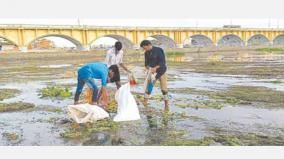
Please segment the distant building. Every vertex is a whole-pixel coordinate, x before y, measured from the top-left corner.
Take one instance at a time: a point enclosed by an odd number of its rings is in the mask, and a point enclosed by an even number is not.
[[[28,46],[29,49],[35,49],[33,48],[42,49],[51,49],[55,48],[55,45],[53,41],[43,38],[38,40],[37,40]]]

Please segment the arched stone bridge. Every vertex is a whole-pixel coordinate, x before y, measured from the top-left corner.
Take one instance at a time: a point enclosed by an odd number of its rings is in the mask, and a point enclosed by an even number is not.
[[[28,25],[0,25],[0,37],[3,38],[17,46],[22,50],[26,50],[27,46],[36,40],[45,37],[54,36],[66,39],[75,44],[78,49],[81,50],[89,49],[92,42],[101,37],[110,37],[122,42],[126,48],[138,47],[141,41],[150,37],[157,39],[165,47],[171,48],[178,47],[183,47],[184,45],[201,47],[222,46],[227,46],[234,47],[232,46],[271,45],[284,45],[284,29],[271,29],[265,28],[261,29],[251,28],[173,28],[125,27],[105,27],[83,26],[50,26]]]

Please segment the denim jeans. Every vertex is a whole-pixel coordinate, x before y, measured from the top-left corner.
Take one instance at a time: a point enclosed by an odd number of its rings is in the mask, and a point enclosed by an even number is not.
[[[97,101],[98,92],[98,88],[95,83],[93,78],[88,78],[86,79],[78,79],[77,87],[76,92],[76,94],[81,94],[84,86],[85,84],[85,82],[88,86],[88,87],[92,89],[93,93],[93,102]]]

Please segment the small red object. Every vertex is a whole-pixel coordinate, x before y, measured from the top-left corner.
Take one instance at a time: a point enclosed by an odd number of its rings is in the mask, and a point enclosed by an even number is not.
[[[138,83],[134,76],[132,75],[130,75],[129,78],[130,85],[133,86],[137,85]]]

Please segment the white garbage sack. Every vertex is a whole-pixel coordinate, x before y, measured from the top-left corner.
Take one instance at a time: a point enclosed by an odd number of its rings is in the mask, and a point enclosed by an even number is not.
[[[87,104],[69,105],[68,108],[69,113],[72,119],[75,120],[76,123],[83,123],[90,122],[94,122],[101,119],[107,118],[109,117],[109,113],[107,113],[104,109],[100,107],[95,105],[91,105],[87,103]]]
[[[115,100],[117,101],[118,105],[117,113],[113,120],[117,122],[120,121],[121,121],[139,120],[140,116],[137,104],[134,97],[133,96],[130,91],[130,83],[128,83],[123,85],[117,91],[115,95]]]

